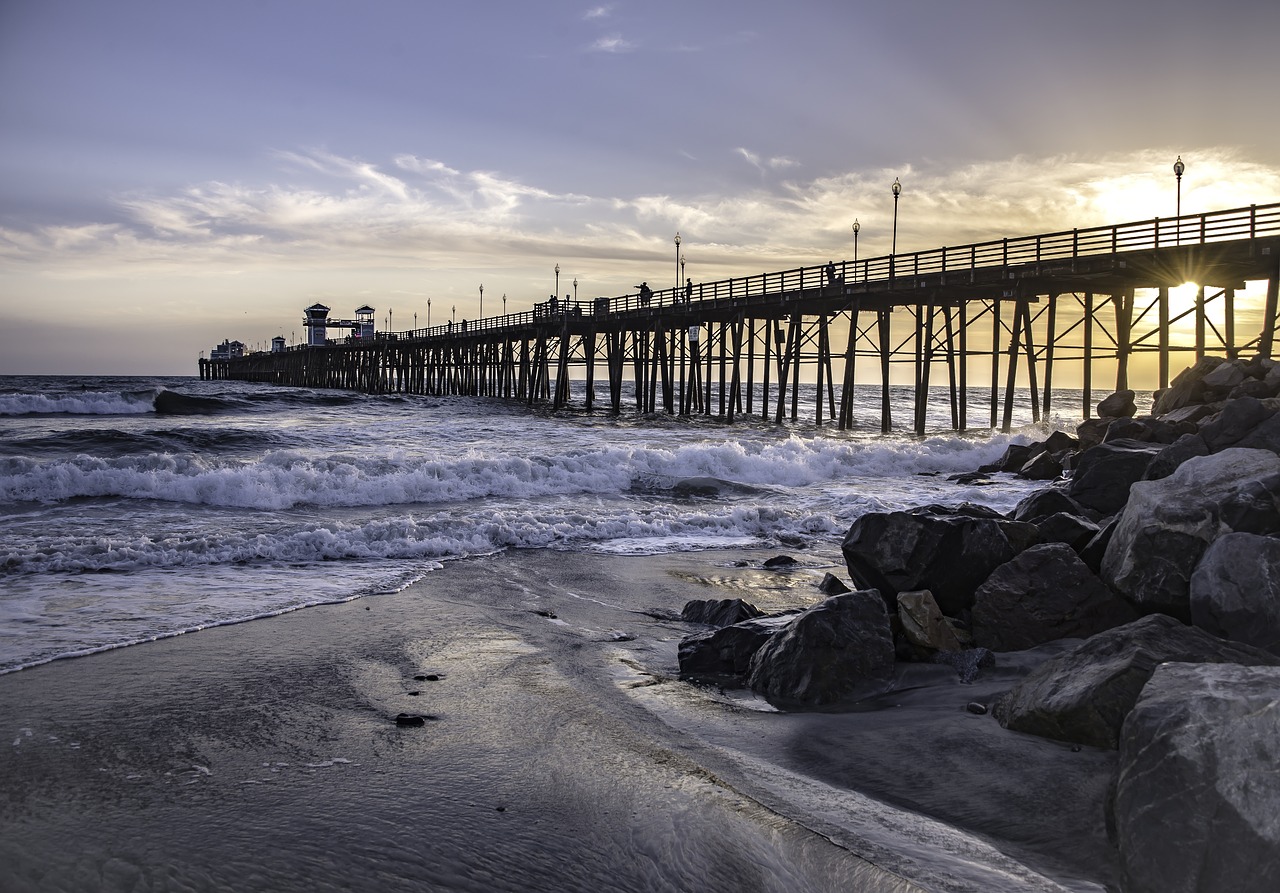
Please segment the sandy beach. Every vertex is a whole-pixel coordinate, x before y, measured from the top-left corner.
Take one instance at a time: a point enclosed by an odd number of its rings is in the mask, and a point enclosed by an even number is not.
[[[801,567],[778,571],[760,568],[767,554],[734,551],[629,558],[544,551],[510,551],[487,558],[452,562],[403,591],[205,631],[0,675],[0,727],[8,752],[0,767],[0,890],[632,890],[1099,891],[1113,878],[1115,859],[1103,832],[1103,800],[1115,753],[1070,747],[1004,730],[990,717],[966,712],[968,702],[988,702],[1057,646],[1008,656],[969,686],[938,665],[903,665],[898,690],[845,712],[783,714],[747,694],[694,686],[677,679],[677,643],[693,629],[676,618],[688,599],[743,597],[767,611],[813,604],[824,570],[848,578],[831,557],[796,551]],[[400,713],[422,717],[421,725],[396,725]]]

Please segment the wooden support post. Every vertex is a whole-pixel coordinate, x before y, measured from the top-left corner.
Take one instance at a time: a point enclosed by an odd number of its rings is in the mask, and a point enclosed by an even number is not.
[[[1037,368],[1032,325],[1032,316],[1029,305],[1024,303],[1023,313],[1024,343],[1026,353],[1030,401],[1033,421],[1038,422],[1040,418],[1040,408],[1037,375]]]
[[[1265,358],[1271,358],[1274,345],[1277,311],[1280,304],[1280,255],[1278,255],[1270,273],[1264,311],[1262,327],[1259,337],[1259,354]]]
[[[943,306],[943,310],[945,329],[945,352],[948,375],[949,398],[952,428],[958,431],[960,427],[959,417],[955,330],[951,306]]]
[[[1199,285],[1197,289],[1195,309],[1195,356],[1197,361],[1204,358],[1206,346],[1206,340],[1205,336],[1206,328],[1205,285]]]
[[[1013,322],[1010,332],[1008,366],[1006,384],[1004,396],[1004,409],[1001,429],[1003,433],[1011,432],[1013,406],[1016,383],[1016,374],[1022,328],[1022,316],[1026,308],[1026,302],[1020,299],[1014,302],[1014,315]]]
[[[1133,300],[1133,289],[1125,289],[1113,297],[1116,320],[1117,360],[1116,391],[1128,390],[1128,360],[1131,349],[1131,335]]]
[[[1093,327],[1094,323],[1093,308],[1093,295],[1090,291],[1084,294],[1083,311],[1083,349],[1082,390],[1082,418],[1087,419],[1091,418],[1092,408],[1091,388],[1092,378],[1093,352]]]
[[[751,318],[746,321],[747,325],[746,333],[747,353],[746,380],[746,396],[745,413],[750,416],[753,411],[755,359],[756,318]]]
[[[1001,302],[1000,298],[994,298],[991,305],[992,319],[991,369],[990,404],[990,425],[992,429],[996,429],[998,422],[1000,362],[1001,320]]]
[[[775,418],[775,424],[781,424],[784,418],[788,369],[792,348],[791,344],[795,331],[793,326],[785,334],[780,322],[775,322],[774,340],[777,347],[776,354],[778,378],[777,399]]]
[[[968,325],[967,308],[967,301],[962,300],[957,309],[957,325],[959,345],[959,417],[958,430],[963,431],[967,430],[967,407],[968,403],[967,384],[968,353],[967,338]]]
[[[818,324],[817,364],[816,377],[815,408],[815,426],[821,427],[823,419],[823,408],[822,404],[824,384],[824,364],[829,369],[829,355],[826,342],[827,326],[827,321],[825,313],[820,313]]]
[[[859,302],[856,298],[850,308],[849,332],[845,355],[838,426],[838,430],[847,430],[853,427],[853,407],[856,384],[855,370],[859,315],[860,311]]]
[[[792,346],[789,364],[791,371],[790,377],[791,387],[791,403],[790,418],[793,423],[798,420],[799,381],[801,373],[801,361],[803,349],[803,319],[800,313],[794,313],[791,318]]]
[[[1170,349],[1170,324],[1169,291],[1167,286],[1161,285],[1158,290],[1157,298],[1158,310],[1158,388],[1162,390],[1168,387],[1169,381]]]
[[[916,377],[914,427],[917,435],[922,437],[925,432],[933,348],[933,316],[934,310],[932,305],[917,304],[916,335]]]
[[[1223,297],[1224,303],[1224,328],[1225,348],[1228,360],[1234,360],[1238,358],[1239,352],[1236,342],[1235,325],[1235,291],[1234,287],[1229,286],[1224,289]]]
[[[891,310],[887,308],[878,311],[879,347],[881,370],[881,433],[890,433],[892,426],[890,383],[891,335]]]
[[[1044,384],[1042,410],[1045,417],[1049,417],[1052,409],[1053,364],[1057,337],[1056,328],[1056,316],[1058,297],[1057,293],[1048,295],[1044,372]]]

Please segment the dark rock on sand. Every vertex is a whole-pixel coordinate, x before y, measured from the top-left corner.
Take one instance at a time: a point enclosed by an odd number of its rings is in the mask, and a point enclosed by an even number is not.
[[[794,613],[759,617],[714,630],[687,636],[679,642],[678,655],[681,677],[715,679],[745,676],[749,669],[751,659],[759,648],[773,635],[783,629],[796,617]]]
[[[1009,444],[999,460],[979,467],[978,471],[983,473],[1002,472],[1016,472],[1026,463],[1031,456],[1031,446],[1022,444]]]
[[[796,559],[788,555],[778,555],[768,559],[763,563],[763,567],[770,569],[789,567],[793,567],[799,563]]]
[[[1034,521],[1043,543],[1063,543],[1078,553],[1084,550],[1101,529],[1097,524],[1081,516],[1064,512],[1060,512]],[[1095,572],[1096,568],[1089,568]]]
[[[1062,638],[1083,638],[1134,620],[1136,615],[1133,609],[1102,583],[1069,546],[1059,542],[1031,547],[996,569],[977,590],[971,618],[973,643],[997,651],[1019,651]]]
[[[1222,638],[1255,646],[1280,656],[1280,539],[1248,533],[1232,533],[1220,537],[1207,549],[1194,570],[1190,583],[1190,602],[1191,620],[1194,625]]]
[[[827,595],[835,595],[851,591],[845,583],[834,575],[828,572],[823,577],[818,586],[819,591]]]
[[[1229,532],[1280,533],[1280,456],[1264,450],[1232,449],[1186,461],[1169,478],[1136,483],[1109,543],[1101,567],[1101,578],[1143,611],[1159,611],[1189,620],[1189,579],[1204,552],[1215,539]]]
[[[1280,669],[1172,663],[1157,668],[1124,724],[1111,818],[1120,858],[1122,889],[1128,893],[1268,893],[1280,889],[1280,774],[1275,771],[1280,761]]]
[[[395,721],[396,725],[400,727],[422,727],[425,723],[425,716],[414,714],[401,713],[396,716]]]
[[[1097,404],[1097,416],[1104,418],[1111,419],[1127,417],[1133,417],[1136,413],[1135,392],[1131,390],[1123,390],[1112,393]]]
[[[1063,465],[1057,454],[1046,451],[1042,451],[1030,458],[1018,471],[1019,476],[1031,480],[1055,480],[1063,474]]]
[[[755,606],[739,598],[725,599],[690,600],[684,606],[681,613],[681,621],[706,624],[719,627],[728,626],[742,621],[761,616],[762,612]]]
[[[890,610],[896,612],[897,592],[929,589],[943,612],[954,617],[971,605],[974,591],[994,569],[1038,541],[1039,533],[1033,525],[1008,520],[993,510],[965,503],[957,507],[931,505],[907,511],[864,515],[853,523],[843,541],[842,550],[853,584],[863,589],[878,589],[886,600]]]
[[[1133,483],[1142,479],[1147,467],[1161,448],[1140,441],[1123,439],[1099,444],[1081,454],[1074,468],[1067,494],[1083,506],[1106,515],[1115,513],[1123,507],[1128,497],[1129,488]]]
[[[936,603],[928,589],[914,592],[899,592],[897,599],[899,625],[905,638],[913,647],[927,652],[938,651],[956,652],[962,650],[963,646],[955,631]]]
[[[873,589],[833,596],[795,616],[784,629],[768,639],[751,660],[749,683],[753,690],[782,705],[824,706],[881,693],[891,684],[894,666],[894,645],[884,599]]]
[[[1117,748],[1121,725],[1156,667],[1163,662],[1230,663],[1254,666],[1280,666],[1280,658],[1253,647],[1224,641],[1168,616],[1156,614],[1095,635],[1075,649],[1046,661],[995,703],[993,713],[1003,727],[1047,738],[1105,748]]]

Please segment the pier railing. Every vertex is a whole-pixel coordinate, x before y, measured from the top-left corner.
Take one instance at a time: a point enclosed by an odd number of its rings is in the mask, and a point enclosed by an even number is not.
[[[1234,209],[1063,231],[837,262],[698,283],[691,288],[690,303],[736,301],[761,296],[805,292],[836,284],[852,290],[893,290],[896,280],[1068,261],[1077,258],[1219,243],[1280,236],[1280,202]],[[549,318],[567,315],[598,316],[637,312],[687,303],[684,286],[653,291],[646,301],[637,293],[581,300],[544,301],[528,311],[454,322],[395,333],[377,333],[375,340],[414,340],[524,328]]]

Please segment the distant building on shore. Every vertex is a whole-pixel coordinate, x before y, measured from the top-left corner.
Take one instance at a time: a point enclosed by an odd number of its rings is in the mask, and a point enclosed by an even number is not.
[[[246,346],[243,342],[226,340],[220,344],[211,349],[210,354],[210,360],[226,360],[244,357]]]

